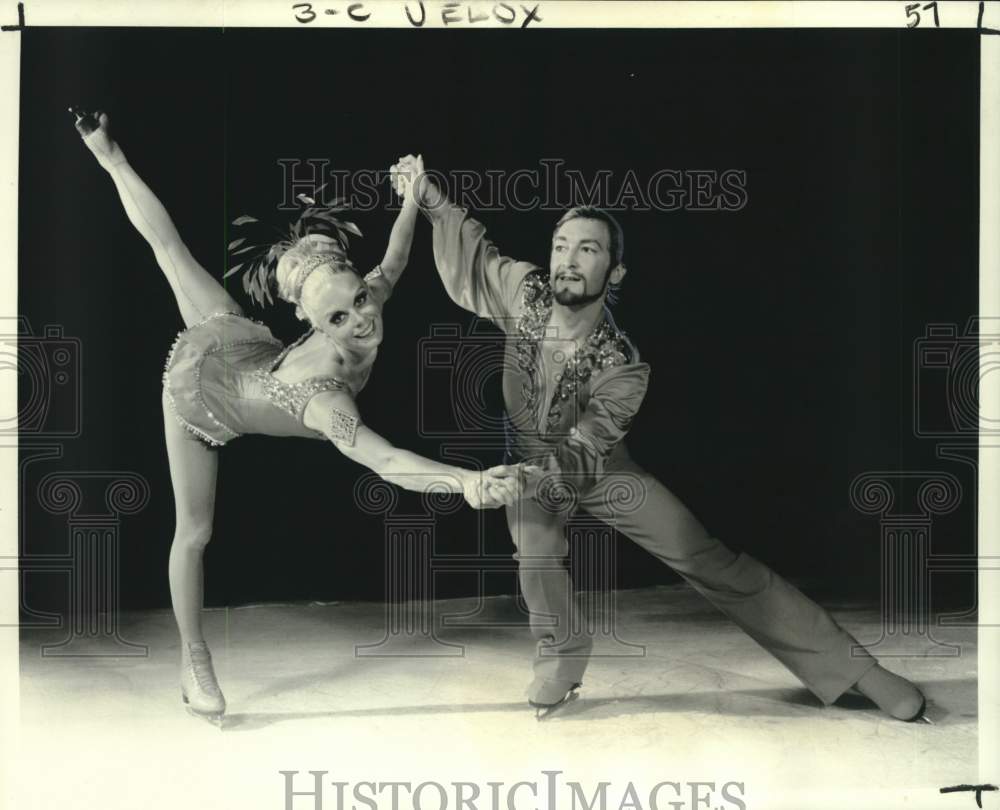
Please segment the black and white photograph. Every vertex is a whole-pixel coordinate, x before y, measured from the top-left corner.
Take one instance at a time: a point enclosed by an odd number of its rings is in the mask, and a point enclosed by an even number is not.
[[[742,3],[376,0],[362,2],[72,3],[0,2],[4,114],[2,420],[0,807],[288,810],[771,810],[775,808],[999,808],[1000,500],[1000,163],[1000,2]]]

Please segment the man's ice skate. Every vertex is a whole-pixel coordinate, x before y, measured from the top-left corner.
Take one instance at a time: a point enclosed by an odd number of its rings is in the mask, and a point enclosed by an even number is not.
[[[855,684],[855,690],[871,700],[884,712],[895,719],[907,722],[934,723],[926,716],[927,700],[919,689],[903,677],[891,672],[876,664]]]
[[[536,711],[536,720],[541,721],[546,719],[559,709],[578,698],[577,690],[583,683],[577,682],[536,679],[529,688],[529,703]]]

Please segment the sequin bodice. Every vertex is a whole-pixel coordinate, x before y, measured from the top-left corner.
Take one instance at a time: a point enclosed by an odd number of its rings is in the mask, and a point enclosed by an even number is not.
[[[261,386],[264,393],[272,404],[281,409],[298,420],[302,420],[306,406],[311,398],[320,392],[336,390],[352,391],[346,381],[329,376],[317,375],[295,383],[288,383],[277,378],[274,373],[290,353],[305,342],[314,332],[310,330],[301,336],[298,340],[286,347],[270,365],[256,370],[252,373]],[[361,381],[359,388],[367,381],[367,372]]]
[[[189,431],[208,444],[217,446],[246,433],[326,439],[324,435],[305,427],[302,418],[310,398],[323,390],[351,390],[345,383],[332,377],[316,376],[297,383],[285,383],[271,373],[296,344],[285,348],[265,326],[233,313],[220,313],[180,333],[172,348],[163,377],[165,395],[178,421]]]
[[[301,422],[306,406],[311,398],[320,392],[336,390],[350,390],[346,384],[334,378],[317,376],[295,383],[286,383],[274,376],[270,366],[253,371],[253,376],[259,383],[265,395],[271,403]],[[277,366],[284,354],[271,366]]]

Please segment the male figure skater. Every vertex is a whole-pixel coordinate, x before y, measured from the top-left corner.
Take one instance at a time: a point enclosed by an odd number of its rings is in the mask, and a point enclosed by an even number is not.
[[[895,719],[910,721],[923,718],[925,698],[912,683],[882,668],[826,611],[750,555],[734,553],[709,533],[674,495],[631,460],[623,440],[645,394],[651,368],[615,324],[605,304],[609,286],[620,284],[626,274],[622,228],[611,215],[595,207],[570,208],[558,221],[551,236],[549,270],[502,256],[485,235],[485,227],[451,202],[426,174],[419,182],[418,202],[433,225],[433,251],[438,271],[450,298],[465,309],[494,321],[506,334],[503,388],[508,429],[508,452],[515,461],[532,461],[548,470],[533,499],[522,499],[506,509],[519,567],[519,581],[529,610],[532,633],[538,642],[528,700],[541,717],[573,696],[583,677],[593,642],[579,618],[565,559],[569,547],[563,531],[569,512],[544,495],[544,482],[554,478],[575,490],[575,504],[600,519],[613,520],[617,529],[677,572],[795,674],[826,705],[854,686]],[[613,491],[640,482],[643,501],[638,510],[615,514]],[[422,173],[423,159],[406,156],[400,165],[416,164]]]

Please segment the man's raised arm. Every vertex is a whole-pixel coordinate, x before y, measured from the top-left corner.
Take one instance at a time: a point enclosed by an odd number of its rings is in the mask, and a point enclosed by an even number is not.
[[[493,320],[502,329],[507,330],[509,321],[520,314],[521,286],[526,275],[538,267],[501,256],[495,245],[486,238],[484,225],[469,216],[466,209],[452,204],[445,194],[426,173],[418,181],[420,206],[433,225],[433,251],[438,272],[449,296],[459,306],[480,316]]]

